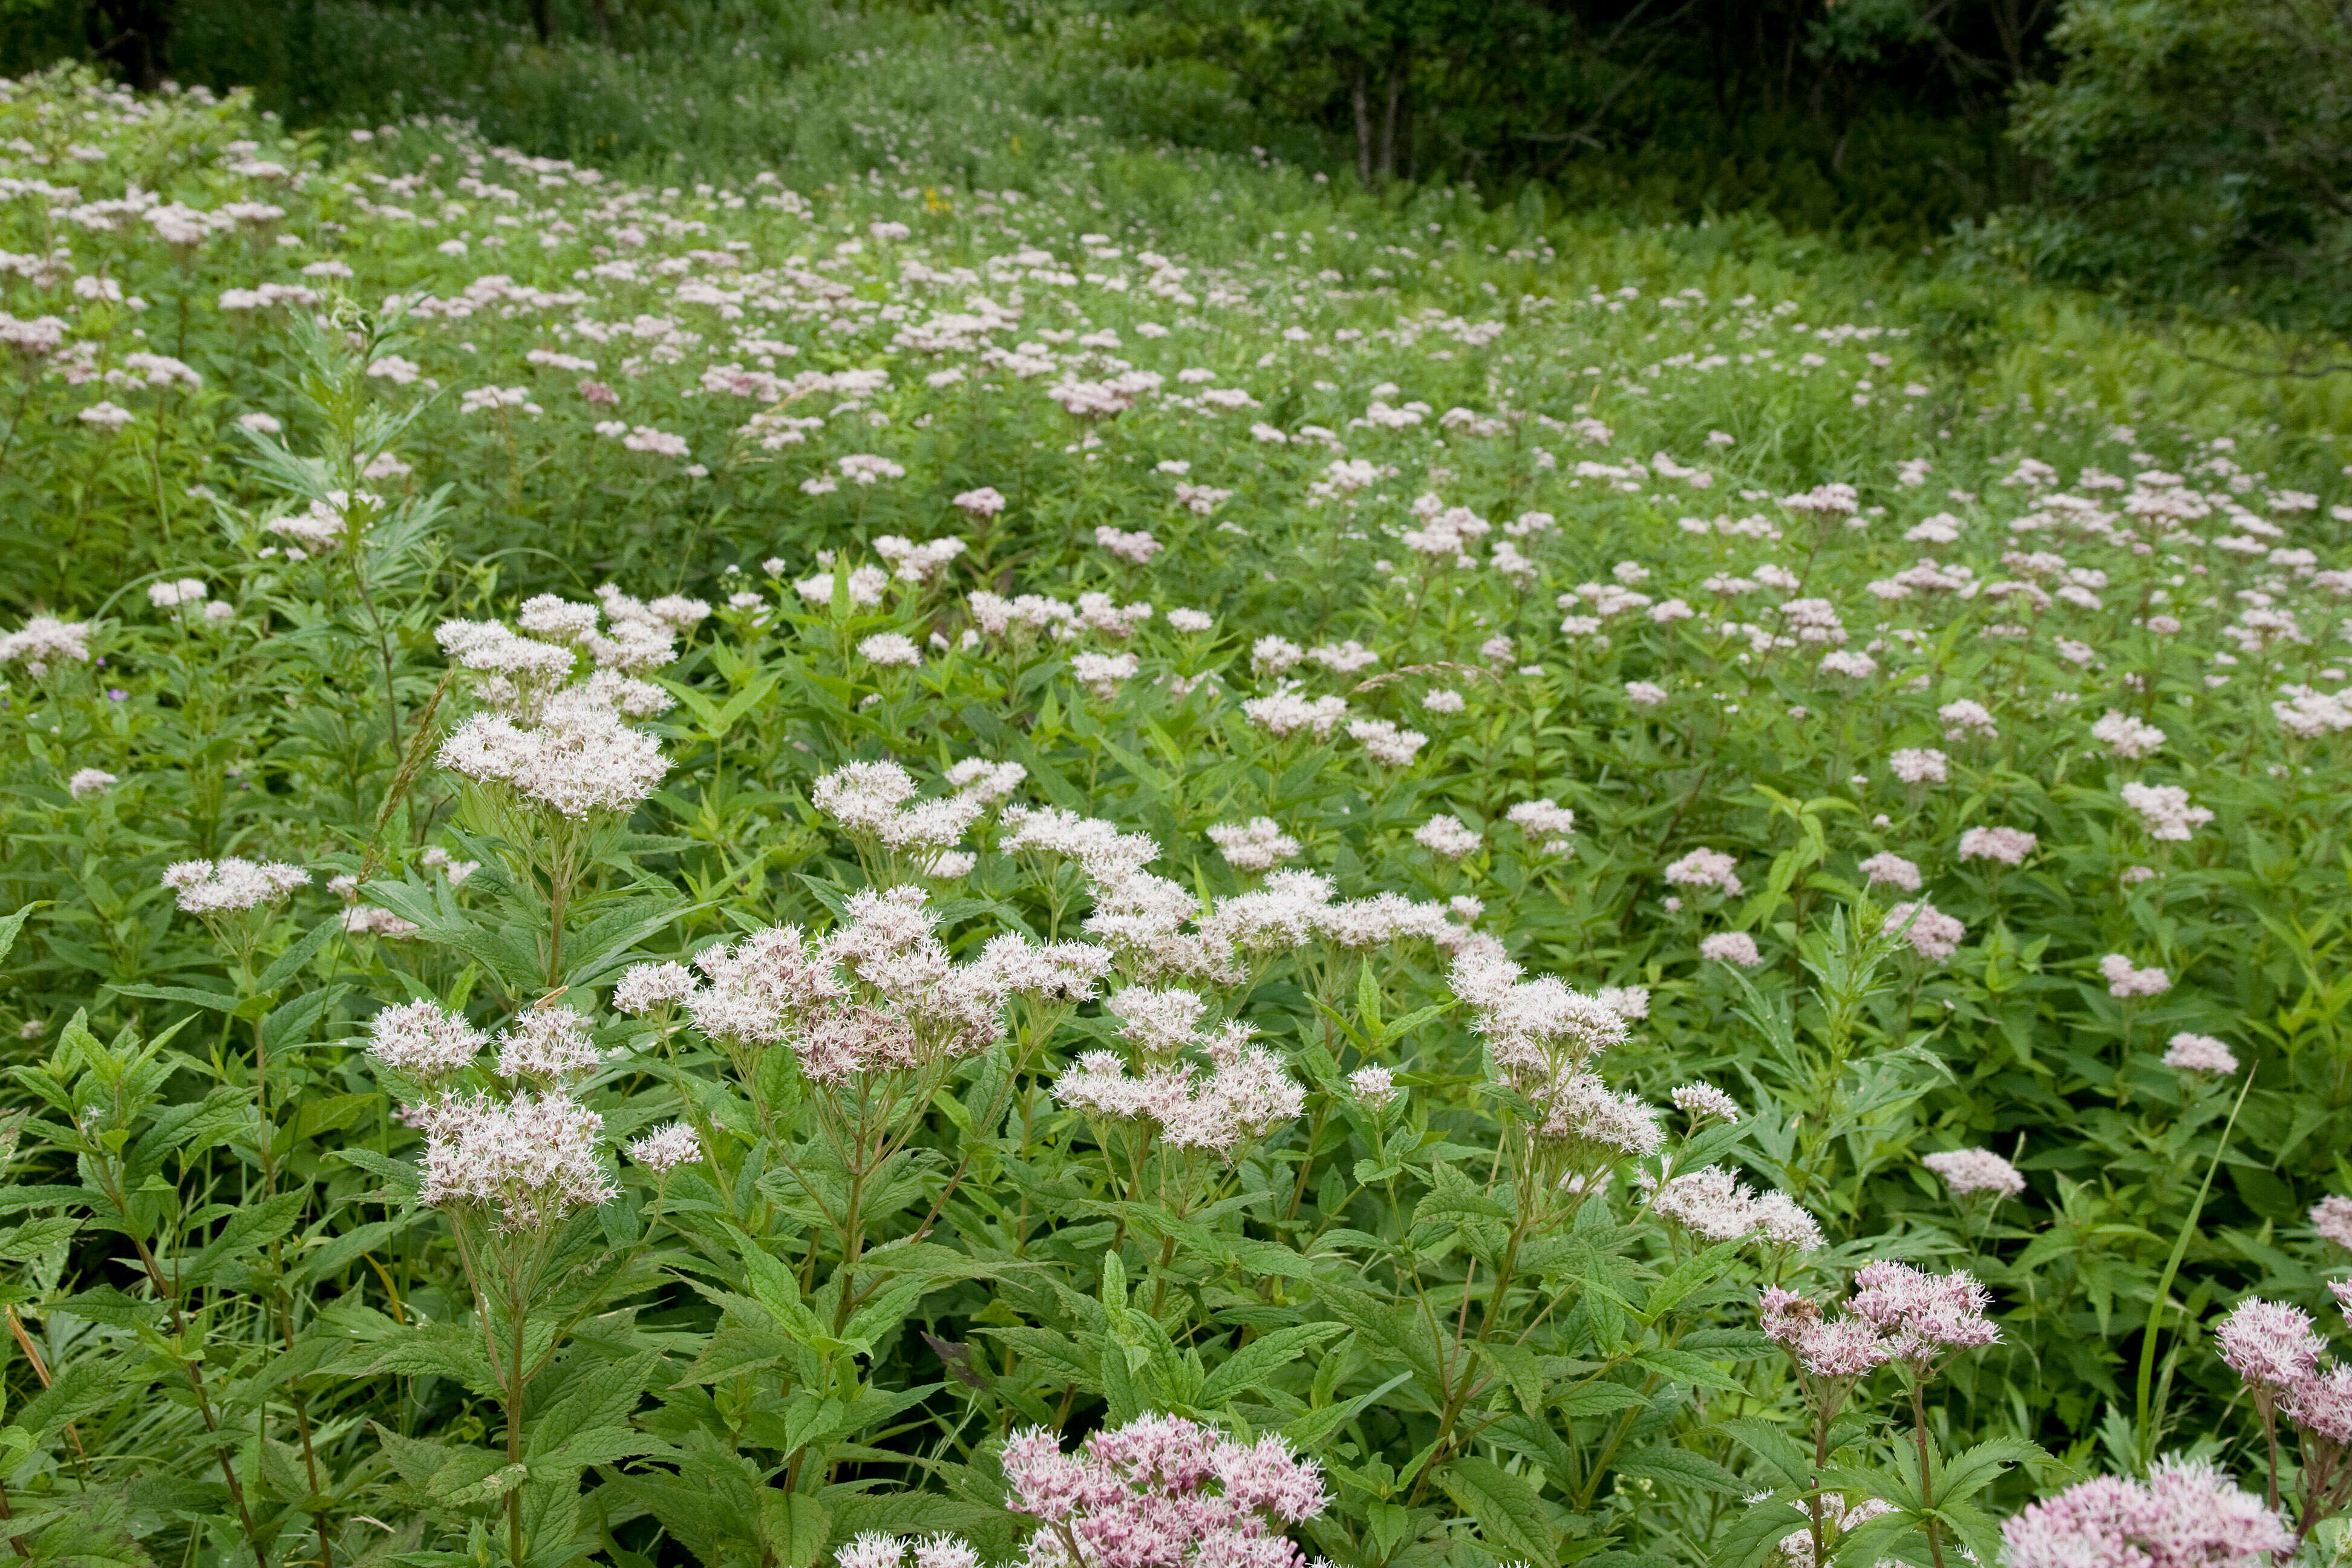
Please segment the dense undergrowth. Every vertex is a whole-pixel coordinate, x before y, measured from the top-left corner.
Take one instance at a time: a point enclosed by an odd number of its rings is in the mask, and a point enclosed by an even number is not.
[[[5,785],[0,859],[15,1124],[3,1537],[42,1561],[896,1563],[920,1534],[920,1563],[1761,1562],[2069,1562],[2070,1544],[2171,1531],[2210,1563],[2337,1550],[2342,1391],[2305,1312],[2345,1275],[2346,1024],[2344,391],[2219,372],[2244,338],[2168,345],[2066,296],[1974,289],[1746,221],[1639,229],[1434,188],[1374,200],[1278,159],[1146,140],[1050,105],[1098,55],[959,35],[940,20],[760,82],[765,104],[604,171],[420,117],[327,139],[189,92],[142,101],[61,75],[5,93]]]

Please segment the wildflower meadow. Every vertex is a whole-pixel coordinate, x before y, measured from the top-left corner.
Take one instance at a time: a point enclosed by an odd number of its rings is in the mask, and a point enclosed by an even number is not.
[[[1014,46],[949,33],[806,67],[797,142],[606,169],[500,146],[449,115],[294,132],[237,94],[129,92],[72,68],[0,84],[0,1541],[37,1564],[613,1568],[2270,1568],[2352,1554],[2352,404],[2343,379],[2234,376],[2223,351],[2021,285],[1974,315],[1949,283],[1740,220],[1641,228],[1454,185],[1381,194],[1277,157],[1183,147],[1013,95]]]

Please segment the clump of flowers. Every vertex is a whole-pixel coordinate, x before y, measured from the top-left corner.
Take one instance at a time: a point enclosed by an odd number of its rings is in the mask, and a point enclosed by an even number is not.
[[[1507,814],[1507,820],[1520,828],[1538,853],[1547,856],[1563,854],[1569,850],[1576,822],[1574,810],[1559,805],[1552,800],[1546,798],[1515,804]]]
[[[1725,853],[1703,848],[1691,851],[1666,867],[1664,875],[1668,883],[1682,887],[1717,889],[1726,898],[1738,898],[1744,889],[1736,871],[1736,858]]]
[[[1651,1210],[1705,1243],[1754,1238],[1771,1246],[1799,1251],[1812,1251],[1824,1244],[1815,1218],[1782,1192],[1756,1192],[1721,1167],[1711,1167],[1674,1176],[1656,1184],[1650,1200]]]
[[[1929,1474],[1924,1389],[1957,1354],[1999,1342],[2000,1331],[1986,1313],[1990,1296],[1973,1276],[1962,1270],[1937,1277],[1895,1261],[1880,1260],[1857,1270],[1843,1314],[1832,1318],[1814,1301],[1780,1286],[1766,1287],[1759,1299],[1759,1326],[1789,1357],[1811,1416],[1815,1468],[1827,1468],[1836,1420],[1863,1380],[1881,1365],[1900,1369],[1910,1401],[1920,1475]],[[1809,1538],[1818,1562],[1836,1521],[1819,1499],[1809,1504]]]
[[[2004,1524],[2007,1568],[2273,1568],[2295,1544],[2295,1538],[2263,1500],[2241,1489],[2207,1462],[2159,1460],[2144,1483],[2123,1477],[2096,1477],[2029,1506]]]
[[[2164,1065],[2182,1071],[2226,1077],[2236,1073],[2240,1065],[2238,1058],[2224,1042],[2213,1037],[2181,1031],[2171,1037],[2162,1060]]]
[[[668,768],[656,740],[625,724],[612,709],[596,700],[583,687],[576,700],[551,700],[539,725],[527,727],[499,714],[483,713],[469,719],[441,745],[439,763],[481,784],[496,788],[519,806],[578,820],[598,814],[621,814],[633,810],[655,789]]]
[[[1305,1554],[1281,1531],[1322,1514],[1330,1500],[1318,1467],[1296,1456],[1280,1437],[1270,1435],[1246,1444],[1211,1427],[1172,1415],[1146,1415],[1118,1428],[1094,1433],[1072,1454],[1064,1454],[1053,1434],[1040,1427],[1019,1432],[1007,1442],[1002,1460],[1013,1510],[1039,1520],[1022,1568],[1169,1568],[1172,1565],[1234,1564],[1246,1568],[1299,1568]]]
[[[1937,910],[1931,902],[1903,902],[1893,907],[1886,916],[1882,930],[1885,935],[1901,934],[1920,957],[1931,963],[1942,963],[1952,957],[1968,935],[1964,922]]]
[[[1302,851],[1298,841],[1284,832],[1271,817],[1257,817],[1245,824],[1212,826],[1205,834],[1234,870],[1247,874],[1265,873],[1297,857]]]
[[[2185,788],[2175,785],[2150,785],[2129,782],[2120,791],[2124,802],[2141,816],[2152,839],[2168,842],[2186,842],[2192,838],[2197,829],[2215,819],[2213,810],[2192,805]]]
[[[1988,859],[2002,866],[2014,867],[2021,864],[2038,847],[2038,837],[2032,832],[2004,826],[1970,827],[1964,831],[1959,841],[1958,856],[1961,860]]]
[[[2126,1001],[2160,994],[2170,989],[2171,980],[2164,970],[2157,967],[2138,968],[2124,954],[2109,953],[2100,961],[2099,969],[2112,996]]]
[[[162,885],[174,892],[180,910],[203,916],[239,913],[283,901],[290,893],[310,882],[310,874],[297,866],[278,862],[258,862],[233,857],[215,861],[188,861],[173,864],[163,873]]]
[[[1943,1179],[1948,1191],[1958,1198],[1990,1192],[1996,1202],[2022,1194],[2026,1185],[2024,1176],[2007,1160],[1987,1149],[1963,1149],[1923,1155],[1921,1164]]]
[[[1744,931],[1714,932],[1703,938],[1698,945],[1702,961],[1744,969],[1757,968],[1763,961],[1761,951],[1752,935]]]
[[[1496,1079],[1526,1106],[1510,1152],[1518,1172],[1520,1203],[1533,1213],[1570,1181],[1588,1181],[1602,1169],[1656,1152],[1664,1139],[1653,1109],[1636,1097],[1611,1091],[1591,1067],[1594,1058],[1629,1037],[1625,1016],[1597,997],[1575,990],[1553,975],[1524,980],[1522,967],[1494,952],[1472,951],[1458,956],[1448,976],[1451,988],[1467,1006]]]
[[[1135,1060],[1111,1050],[1087,1051],[1054,1082],[1055,1100],[1100,1123],[1148,1127],[1172,1151],[1200,1151],[1229,1163],[1246,1146],[1295,1121],[1304,1109],[1305,1094],[1271,1051],[1247,1044],[1251,1030],[1236,1022],[1203,1028],[1207,1000],[1189,988],[1129,986],[1113,994],[1108,1003]],[[1208,1072],[1186,1058],[1194,1052],[1207,1059]]]

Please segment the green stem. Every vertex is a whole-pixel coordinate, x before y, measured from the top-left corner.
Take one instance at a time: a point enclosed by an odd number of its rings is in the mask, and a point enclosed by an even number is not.
[[[2253,1082],[2254,1070],[2250,1069],[2221,1136],[2195,1200],[2190,1206],[2154,1292],[2145,1331],[2137,1380],[2137,1437],[2143,1464],[2154,1455],[2151,1399],[2157,1342],[2166,1300],[2200,1215],[2202,1207],[2244,1101]]]

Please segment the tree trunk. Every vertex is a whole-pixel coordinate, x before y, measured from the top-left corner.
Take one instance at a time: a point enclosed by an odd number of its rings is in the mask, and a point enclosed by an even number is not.
[[[530,0],[530,14],[533,28],[539,41],[543,45],[551,41],[553,30],[551,0]]]
[[[142,91],[152,91],[160,86],[170,68],[174,0],[95,0],[84,16],[91,51],[124,83]]]
[[[1374,175],[1374,133],[1370,114],[1365,65],[1359,59],[1353,69],[1350,81],[1350,90],[1358,145],[1358,170],[1360,185],[1367,190],[1372,186]]]
[[[1383,184],[1394,179],[1397,174],[1397,135],[1409,70],[1409,59],[1404,44],[1401,41],[1392,47],[1388,74],[1385,111],[1382,129],[1380,159],[1380,176]]]

